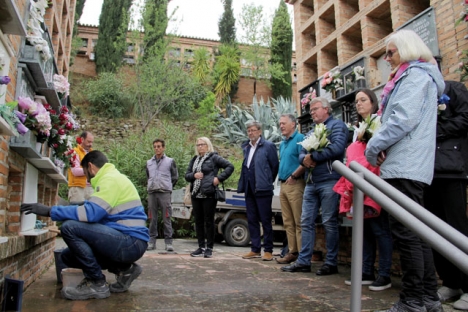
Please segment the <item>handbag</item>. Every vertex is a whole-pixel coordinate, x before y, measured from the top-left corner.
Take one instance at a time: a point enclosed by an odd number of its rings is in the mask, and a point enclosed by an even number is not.
[[[217,188],[215,194],[215,198],[218,200],[216,201],[225,202],[226,200],[226,196],[225,192],[224,183],[220,183],[222,184],[222,189]]]
[[[191,184],[187,185],[185,189],[184,200],[184,205],[188,206],[192,205],[191,198],[190,185]]]

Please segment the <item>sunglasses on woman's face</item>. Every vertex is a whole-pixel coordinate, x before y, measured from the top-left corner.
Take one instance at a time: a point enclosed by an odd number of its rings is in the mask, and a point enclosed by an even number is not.
[[[394,53],[398,51],[397,49],[390,49],[388,50],[387,50],[385,54],[385,58],[392,58],[394,54]]]

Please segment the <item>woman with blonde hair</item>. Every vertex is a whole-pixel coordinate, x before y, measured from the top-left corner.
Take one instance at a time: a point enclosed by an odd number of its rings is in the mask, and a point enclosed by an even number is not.
[[[214,222],[214,218],[217,201],[215,195],[218,185],[230,177],[234,170],[234,166],[227,160],[217,154],[214,150],[211,141],[206,137],[201,137],[196,140],[195,151],[196,154],[189,163],[185,176],[186,181],[190,183],[191,199],[195,220],[197,240],[199,248],[190,254],[194,257],[200,257],[211,258],[213,250],[215,231]],[[218,169],[224,169],[221,173]]]
[[[392,71],[381,95],[381,127],[368,142],[366,150],[366,158],[372,166],[380,166],[381,177],[392,186],[423,207],[423,192],[425,187],[431,183],[433,177],[435,152],[437,113],[437,101],[444,91],[444,80],[437,66],[431,64],[433,57],[429,49],[415,32],[410,30],[400,30],[389,36],[386,41],[385,60],[392,66]],[[437,293],[437,282],[432,253],[430,246],[390,214],[389,220],[395,244],[400,251],[400,260],[403,273],[400,300],[391,307],[390,311],[444,311]]]

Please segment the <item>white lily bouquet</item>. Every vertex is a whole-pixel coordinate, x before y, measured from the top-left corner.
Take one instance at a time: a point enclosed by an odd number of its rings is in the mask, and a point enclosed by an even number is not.
[[[380,128],[381,124],[380,116],[374,114],[370,116],[369,116],[361,122],[360,122],[358,127],[355,127],[356,135],[357,140],[363,142],[367,143],[372,137],[376,131]]]
[[[330,133],[327,129],[325,124],[319,124],[315,126],[314,131],[304,138],[303,142],[296,143],[301,145],[305,150],[310,153],[314,151],[321,151],[331,143],[326,136]],[[306,182],[310,179],[313,168],[309,168],[309,172],[307,177]]]

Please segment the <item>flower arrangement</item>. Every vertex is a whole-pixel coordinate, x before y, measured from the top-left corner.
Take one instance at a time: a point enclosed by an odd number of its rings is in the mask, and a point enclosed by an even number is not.
[[[11,80],[9,76],[0,76],[0,85],[7,85]]]
[[[438,99],[438,108],[437,113],[438,117],[443,118],[445,118],[445,114],[447,106],[448,105],[450,101],[450,97],[448,95],[444,94]]]
[[[304,110],[304,108],[305,106],[311,102],[311,100],[317,97],[315,89],[311,87],[309,90],[309,93],[304,94],[303,98],[301,100],[301,105]]]
[[[369,116],[361,122],[360,122],[358,127],[354,127],[357,135],[357,140],[363,142],[367,143],[372,137],[376,131],[380,128],[381,124],[380,116],[376,115],[378,114],[374,114],[370,116]]]
[[[328,92],[330,92],[339,88],[343,87],[342,79],[340,78],[339,78],[341,73],[339,68],[337,67],[336,67],[331,70],[330,71],[325,73],[321,82],[321,87]]]
[[[16,137],[19,134],[24,135],[29,129],[25,127],[23,123],[21,121],[16,114],[14,109],[17,105],[17,103],[15,102],[8,102],[10,103],[5,103],[5,105],[0,105],[0,116],[7,122]]]
[[[60,99],[64,98],[68,96],[69,92],[70,85],[67,79],[62,75],[60,75],[54,74],[53,80],[54,82],[54,87],[59,96]]]
[[[30,44],[34,46],[37,51],[41,52],[42,60],[46,61],[52,57],[49,46],[46,40],[42,38],[43,30],[41,25],[44,21],[45,12],[48,6],[48,0],[39,0],[37,1],[31,1],[31,6],[30,15],[27,26],[28,26],[28,32],[26,38]]]
[[[57,112],[48,104],[43,105],[49,113],[51,118],[52,128],[50,131],[50,135],[47,141],[49,147],[51,147],[57,160],[56,164],[62,168],[69,163],[69,155],[66,153],[73,148],[73,138],[70,136],[71,132],[76,131],[79,127],[79,123],[75,120],[75,116],[70,112],[66,106],[61,106],[59,112]]]
[[[326,125],[321,123],[316,125],[313,132],[306,136],[302,142],[296,143],[301,145],[306,151],[310,153],[314,151],[321,151],[330,144],[330,143],[327,137],[329,132],[326,127]],[[310,168],[306,181],[307,182],[309,181],[313,168]]]
[[[42,104],[34,101],[27,97],[18,97],[18,106],[20,110],[16,114],[23,124],[30,130],[36,134],[38,142],[44,143],[50,135],[50,131],[52,128],[50,114]]]

